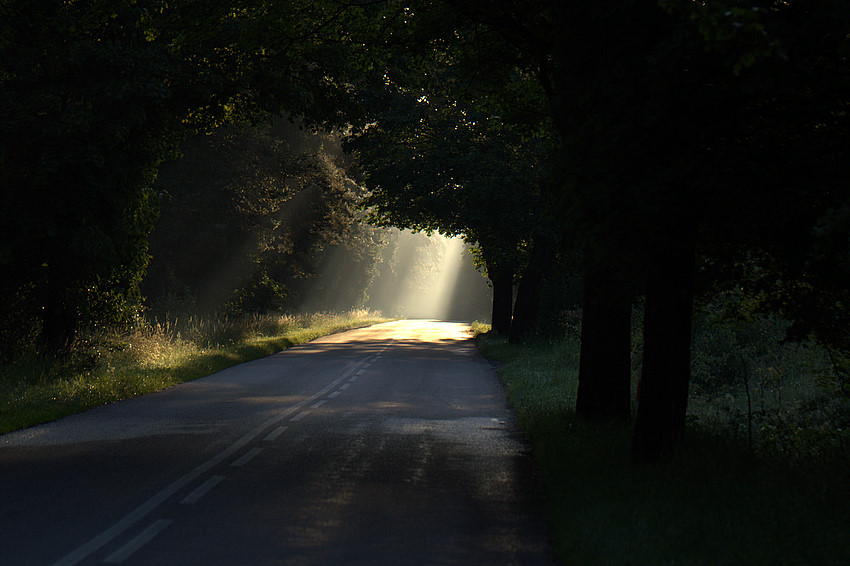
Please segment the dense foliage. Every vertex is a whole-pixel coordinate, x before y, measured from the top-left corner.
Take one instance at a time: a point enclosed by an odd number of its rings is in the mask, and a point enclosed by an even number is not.
[[[125,308],[133,303],[147,260],[145,237],[154,217],[155,198],[148,187],[156,164],[168,148],[179,121],[169,107],[169,94],[162,77],[173,61],[166,47],[149,43],[139,23],[143,11],[132,2],[70,3],[38,1],[3,3],[0,39],[0,176],[3,187],[0,210],[0,269],[4,299],[3,342],[6,348],[13,346],[22,327],[39,334],[44,345],[55,350],[67,348],[81,320],[103,320],[122,315]]]
[[[274,9],[249,3],[135,0],[25,1],[13,0],[0,5],[0,182],[2,190],[0,256],[4,302],[2,317],[3,348],[13,355],[34,336],[48,352],[67,352],[79,326],[113,322],[129,317],[139,304],[138,288],[148,260],[146,237],[152,226],[157,202],[151,186],[158,165],[176,149],[176,142],[188,132],[210,129],[228,121],[287,111],[297,116],[309,113],[312,120],[338,122],[345,107],[345,86],[333,82],[327,71],[340,61],[334,49],[316,37],[316,31],[334,11],[334,6],[300,2],[278,3]]]
[[[272,127],[229,126],[187,141],[179,158],[163,166],[154,188],[161,196],[161,215],[150,237],[152,260],[143,289],[156,316],[235,315],[245,312],[265,312],[299,308],[309,298],[312,307],[322,310],[345,309],[365,304],[365,290],[375,275],[383,236],[379,230],[359,222],[359,204],[364,190],[352,179],[334,136],[310,133],[286,120],[278,120]],[[345,279],[332,282],[334,269],[345,274]],[[337,259],[331,269],[322,266],[331,255]]]

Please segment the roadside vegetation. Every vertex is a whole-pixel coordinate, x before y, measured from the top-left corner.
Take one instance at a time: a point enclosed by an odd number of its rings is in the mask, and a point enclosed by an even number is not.
[[[18,359],[0,367],[0,434],[49,421],[97,406],[148,393],[204,376],[234,365],[262,357],[328,334],[385,321],[378,313],[366,310],[352,310],[344,313],[323,313],[292,315],[245,315],[232,319],[194,318],[161,322],[139,320],[126,332],[89,333],[81,339],[71,354],[63,359],[35,355]]]
[[[563,339],[510,344],[483,325],[474,326],[483,355],[500,363],[499,375],[530,442],[547,503],[555,548],[565,564],[847,564],[850,560],[850,490],[845,478],[850,460],[850,404],[843,400],[823,369],[826,353],[813,346],[781,344],[782,324],[766,318],[738,324],[700,316],[693,339],[693,381],[690,391],[685,441],[670,458],[636,466],[629,457],[633,440],[630,423],[591,422],[575,415],[580,346],[577,334],[569,333]],[[640,347],[633,352],[633,393],[640,373]],[[633,341],[640,344],[640,327],[635,325]]]

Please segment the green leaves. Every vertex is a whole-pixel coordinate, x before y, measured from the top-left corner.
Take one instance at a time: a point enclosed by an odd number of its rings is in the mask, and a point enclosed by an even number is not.
[[[136,288],[147,263],[146,238],[157,206],[149,188],[160,162],[173,152],[184,133],[205,131],[231,120],[260,120],[282,112],[309,117],[312,123],[343,123],[351,107],[345,56],[341,49],[344,30],[337,25],[351,7],[331,2],[292,1],[271,3],[182,0],[81,0],[70,2],[12,0],[3,4],[0,22],[0,183],[4,188],[0,201],[0,255],[2,259],[2,292],[23,298],[27,317],[38,318],[49,299],[72,320],[94,316],[91,288],[108,295],[137,296]],[[265,206],[263,196],[250,201],[257,206]]]
[[[3,266],[3,291],[22,297],[29,317],[37,317],[50,302],[68,319],[111,317],[97,306],[111,302],[117,310],[117,296],[131,302],[147,260],[144,238],[151,225],[154,204],[146,187],[179,122],[167,107],[168,90],[163,84],[162,70],[169,65],[169,53],[146,40],[137,20],[144,9],[133,2],[118,0],[94,0],[63,4],[45,1],[7,3],[2,27],[0,99],[0,176],[5,189],[0,201],[4,255],[10,260]]]
[[[452,235],[463,234],[468,241],[477,243],[490,260],[518,266],[540,218],[541,188],[549,172],[546,161],[554,145],[553,127],[545,110],[545,98],[539,82],[528,70],[528,62],[523,53],[476,17],[487,18],[487,11],[444,3],[420,2],[395,13],[389,5],[383,15],[384,26],[368,33],[366,47],[373,64],[359,93],[365,116],[362,127],[354,128],[346,139],[346,148],[359,157],[370,193],[365,202],[371,222]]]
[[[704,47],[707,52],[718,54],[726,60],[734,75],[739,75],[748,68],[782,54],[780,42],[771,31],[767,22],[769,12],[769,8],[714,1],[710,2],[682,2],[675,0],[664,0],[659,4],[670,13],[693,22],[704,41]]]
[[[243,309],[260,309],[297,308],[311,287],[321,285],[320,265],[335,248],[351,248],[351,255],[359,255],[363,265],[352,267],[345,277],[348,283],[368,268],[379,246],[366,227],[359,229],[357,204],[363,192],[350,177],[344,163],[331,159],[337,148],[334,135],[305,132],[298,125],[279,118],[273,125],[256,128],[246,125],[224,127],[209,135],[191,137],[183,146],[183,157],[165,164],[154,188],[169,195],[150,240],[153,257],[144,288],[151,308],[158,316],[173,308],[176,298],[187,297],[194,314]],[[338,303],[334,307],[349,308],[355,303]]]

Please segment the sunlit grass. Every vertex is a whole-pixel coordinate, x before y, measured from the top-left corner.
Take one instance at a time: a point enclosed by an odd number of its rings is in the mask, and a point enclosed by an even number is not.
[[[479,321],[473,321],[471,324],[471,331],[475,337],[479,335],[479,334],[483,334],[491,331],[492,328],[490,324],[483,323]]]
[[[316,313],[297,315],[250,316],[234,320],[190,319],[186,321],[141,322],[127,334],[88,336],[67,361],[61,363],[36,357],[0,367],[0,433],[38,424],[104,404],[155,391],[207,375],[236,364],[256,359],[334,332],[386,321],[378,313],[361,310],[344,313]]]
[[[555,548],[565,564],[655,565],[660,564],[850,564],[850,488],[846,481],[846,461],[833,451],[826,457],[800,465],[781,450],[770,450],[768,443],[754,451],[728,428],[712,428],[697,419],[689,425],[687,441],[681,452],[657,465],[635,469],[630,462],[631,429],[621,425],[592,425],[577,419],[574,411],[577,382],[578,341],[574,340],[516,346],[485,333],[477,339],[484,355],[501,363],[499,373],[512,405],[530,441],[549,510]],[[821,437],[812,434],[807,451],[814,452]]]

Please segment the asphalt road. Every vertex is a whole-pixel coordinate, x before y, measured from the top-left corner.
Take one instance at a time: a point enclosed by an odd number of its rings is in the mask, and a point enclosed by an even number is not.
[[[492,368],[478,353],[463,324],[428,321],[399,321],[337,334],[158,393],[118,403],[0,437],[0,564],[17,566],[94,564],[157,565],[313,565],[392,564],[397,565],[552,564],[540,502],[535,492],[529,454]]]

